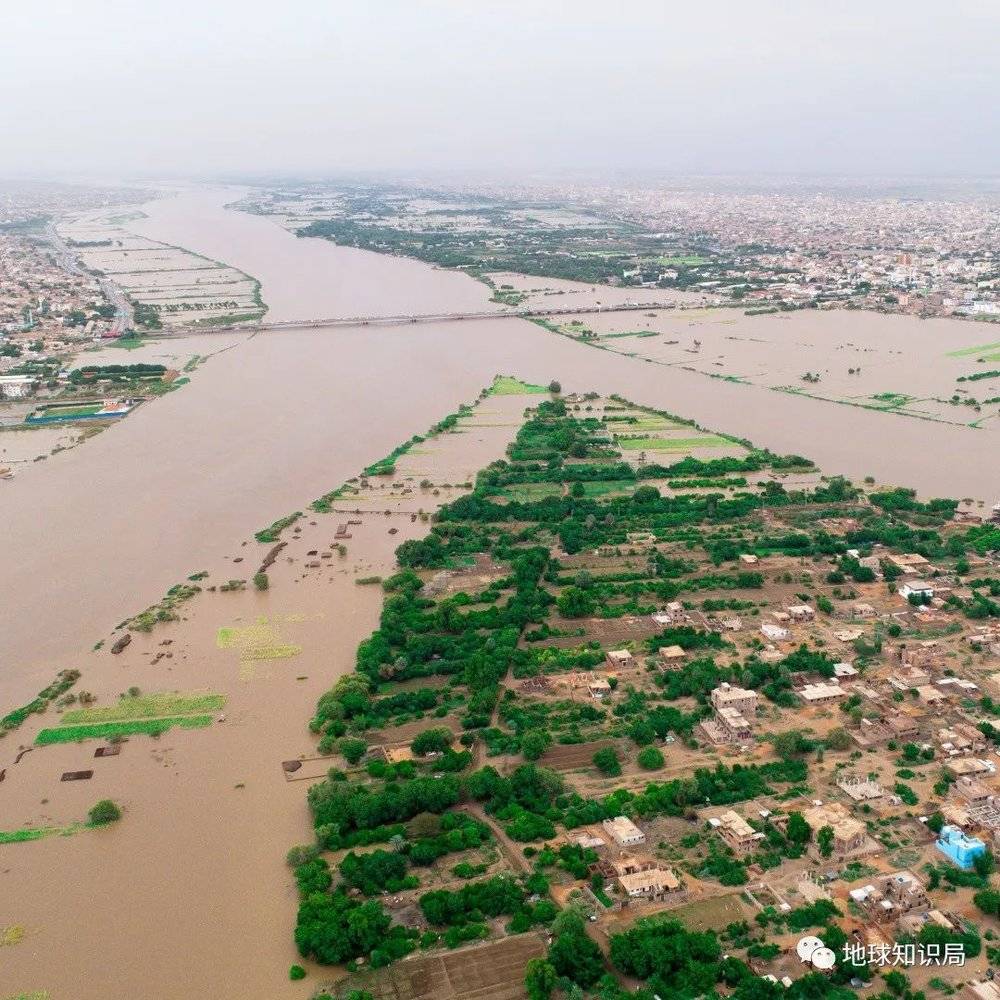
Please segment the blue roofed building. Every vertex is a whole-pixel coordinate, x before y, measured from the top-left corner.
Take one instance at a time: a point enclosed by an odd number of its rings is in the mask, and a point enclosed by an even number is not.
[[[949,825],[944,825],[941,830],[935,846],[957,866],[965,870],[972,869],[976,857],[986,852],[986,846],[983,841],[975,837],[970,837],[957,827]]]

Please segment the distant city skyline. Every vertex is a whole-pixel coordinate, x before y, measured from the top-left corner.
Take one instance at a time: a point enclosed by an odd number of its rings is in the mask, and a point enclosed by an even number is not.
[[[0,81],[9,98],[0,109],[0,125],[7,140],[0,154],[0,176],[132,175],[289,173],[318,175],[355,171],[532,173],[565,171],[717,174],[994,177],[1000,172],[1000,137],[993,126],[1000,74],[995,55],[1000,8],[987,0],[958,0],[944,8],[927,0],[781,4],[765,0],[694,5],[640,1],[621,7],[580,0],[457,3],[449,0],[324,3],[307,0],[278,9],[260,0],[150,2],[138,8],[121,0],[44,0],[7,11]]]

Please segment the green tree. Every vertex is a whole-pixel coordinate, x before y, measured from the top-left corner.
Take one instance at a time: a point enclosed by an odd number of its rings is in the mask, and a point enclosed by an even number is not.
[[[603,954],[597,944],[587,935],[581,920],[577,916],[578,924],[572,924],[556,937],[549,950],[548,959],[558,975],[569,979],[583,988],[588,988],[598,981],[604,974],[605,970]]]
[[[638,764],[645,770],[657,770],[663,767],[665,761],[663,753],[655,747],[651,746],[647,746],[640,751],[637,757]]]
[[[560,594],[556,602],[559,613],[565,618],[578,618],[587,617],[594,613],[596,605],[592,592],[573,586],[564,589]]]
[[[95,826],[108,824],[119,820],[122,815],[121,809],[116,803],[109,799],[103,799],[98,802],[90,809],[88,814],[90,823]]]
[[[804,845],[810,840],[812,831],[808,823],[800,812],[789,812],[788,822],[786,829],[786,833],[788,840],[795,844]]]
[[[524,984],[530,1000],[548,1000],[556,986],[557,972],[553,965],[544,959],[540,958],[534,958],[526,962]]]
[[[366,752],[368,748],[367,743],[363,740],[351,737],[346,737],[339,742],[339,751],[350,765],[355,765],[359,762]]]
[[[1000,892],[993,889],[986,889],[974,894],[973,899],[974,903],[983,913],[994,916],[1000,915]]]
[[[834,835],[834,831],[831,826],[825,825],[817,831],[816,838],[820,853],[825,858],[831,857],[833,851]]]
[[[598,769],[606,776],[617,776],[621,774],[621,768],[619,759],[617,753],[613,747],[606,747],[597,751],[593,756],[593,762]]]
[[[526,760],[533,761],[538,760],[553,741],[547,731],[539,729],[533,729],[525,733],[520,740],[521,751]]]
[[[895,996],[903,996],[909,988],[909,981],[905,974],[897,970],[891,970],[884,973],[883,977],[887,988],[890,993]]]

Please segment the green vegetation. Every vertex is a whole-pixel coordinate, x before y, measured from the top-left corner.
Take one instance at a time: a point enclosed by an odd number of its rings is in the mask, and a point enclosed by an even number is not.
[[[125,385],[151,380],[160,380],[167,370],[165,365],[158,364],[139,363],[130,365],[97,365],[84,366],[69,372],[69,383],[78,387],[99,383],[111,383]]]
[[[75,683],[79,679],[80,673],[76,670],[62,670],[57,675],[55,680],[40,692],[31,702],[0,717],[0,735],[18,728],[30,715],[43,713],[53,701],[65,694]]]
[[[540,394],[548,393],[548,389],[543,386],[527,383],[509,376],[497,376],[489,389],[489,395],[507,395]]]
[[[832,827],[810,828],[798,806],[819,794],[823,776],[809,767],[826,753],[844,754],[867,706],[847,698],[832,731],[760,727],[773,752],[723,762],[697,741],[715,688],[726,682],[751,688],[767,700],[760,712],[773,722],[781,708],[799,706],[799,680],[833,676],[840,654],[817,639],[774,653],[754,633],[731,633],[716,614],[765,615],[778,601],[808,603],[819,617],[835,615],[877,576],[867,558],[875,552],[918,552],[946,569],[970,551],[998,547],[996,527],[953,524],[955,500],[919,500],[907,489],[873,489],[868,497],[843,478],[813,476],[805,489],[784,483],[782,473],[814,470],[807,459],[761,451],[626,402],[541,397],[502,457],[480,472],[470,492],[439,508],[426,535],[397,547],[398,571],[381,582],[386,596],[377,627],[358,647],[355,668],[320,698],[310,725],[322,753],[340,752],[344,762],[308,790],[317,851],[346,851],[335,873],[317,856],[303,854],[296,876],[303,898],[297,937],[301,951],[325,962],[361,958],[377,967],[415,948],[453,947],[497,933],[551,926],[551,947],[525,970],[531,996],[586,989],[619,1000],[601,949],[586,932],[586,910],[615,906],[623,890],[572,832],[623,815],[644,826],[657,856],[686,876],[736,888],[812,849],[833,857]],[[841,1000],[852,977],[867,978],[865,967],[842,964],[828,977],[803,976],[787,991],[756,976],[742,957],[768,963],[779,956],[767,935],[815,929],[836,950],[843,942],[836,907],[823,900],[782,913],[769,909],[740,930],[694,930],[669,917],[640,918],[625,933],[611,935],[610,960],[615,972],[641,982],[640,994],[697,997],[723,993],[741,1000]],[[679,441],[716,440],[734,451],[725,457],[630,464],[623,457],[668,424],[690,428]],[[740,806],[761,837],[750,855],[739,858],[699,820],[704,808]],[[379,895],[435,885],[418,902],[431,931],[419,939],[377,906]],[[504,853],[515,843],[528,871],[495,873],[496,854],[474,853],[490,840],[490,827],[503,832]],[[904,745],[895,793],[916,807],[916,771],[930,761]],[[877,621],[854,646],[861,670],[879,654],[884,637],[912,634]],[[1000,580],[963,574],[978,608],[1000,615]],[[424,586],[440,570],[474,566],[443,593]],[[577,882],[561,912],[548,896],[549,877]],[[639,664],[609,671],[605,654],[627,647]],[[690,616],[684,624],[652,625],[649,616],[682,608]],[[356,920],[379,927],[379,936],[351,939],[346,927]],[[674,645],[686,654],[680,669],[656,654]],[[711,901],[713,912],[738,922],[732,901]],[[588,672],[608,681],[587,698]],[[975,871],[975,889],[988,890],[989,875]],[[683,744],[686,767],[672,766]],[[388,752],[408,742],[413,755]],[[627,760],[630,779],[617,781]]]
[[[1000,348],[1000,341],[991,343],[980,345],[949,352],[946,357],[964,357],[976,355],[995,350]]]
[[[619,447],[627,451],[647,451],[689,453],[697,449],[726,447],[733,443],[718,435],[706,435],[698,438],[665,438],[649,437],[621,438],[618,442]]]
[[[156,624],[179,619],[178,609],[180,605],[188,601],[202,591],[198,585],[191,583],[185,583],[173,586],[159,603],[154,605],[122,624],[119,628],[126,627],[131,631],[150,632]]]
[[[258,542],[267,543],[274,543],[279,541],[281,533],[297,521],[302,516],[302,512],[296,512],[277,520],[268,527],[255,533],[255,538]]]
[[[103,826],[117,821],[121,819],[122,813],[120,808],[116,803],[109,799],[104,799],[96,803],[89,811],[88,815],[89,821],[92,826]]]
[[[86,725],[109,722],[118,722],[142,719],[162,719],[176,716],[214,712],[224,708],[225,696],[211,693],[188,695],[173,693],[159,693],[144,695],[124,695],[114,706],[93,707],[66,711],[61,718],[61,725]]]
[[[78,725],[62,725],[56,728],[43,729],[38,734],[35,741],[37,745],[47,745],[72,742],[88,739],[112,740],[135,735],[159,736],[175,726],[182,728],[200,728],[210,726],[213,716],[203,715],[189,715],[170,718],[150,719],[140,719],[123,722],[113,722]]]

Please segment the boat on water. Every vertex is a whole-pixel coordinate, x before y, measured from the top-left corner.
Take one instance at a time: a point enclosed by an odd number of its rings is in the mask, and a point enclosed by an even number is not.
[[[8,467],[0,467],[0,479],[10,479],[14,478],[14,472],[12,468]]]

